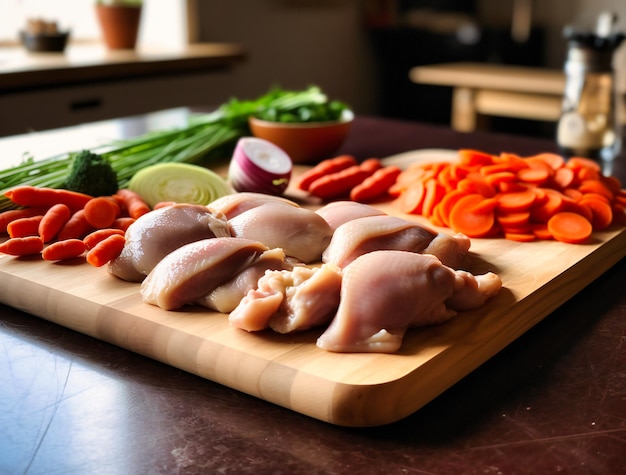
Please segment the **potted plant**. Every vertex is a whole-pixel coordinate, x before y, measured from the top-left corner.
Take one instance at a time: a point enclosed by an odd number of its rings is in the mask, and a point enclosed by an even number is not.
[[[134,49],[136,45],[139,29],[143,0],[96,0],[96,12],[102,33],[104,42],[109,49]]]

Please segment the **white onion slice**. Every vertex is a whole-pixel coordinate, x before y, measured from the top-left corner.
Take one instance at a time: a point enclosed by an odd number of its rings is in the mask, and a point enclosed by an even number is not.
[[[233,153],[229,166],[228,178],[231,185],[238,192],[254,192],[275,195],[283,194],[288,185],[291,176],[293,165],[292,161],[288,154],[279,147],[267,140],[254,137],[241,137],[238,142]]]

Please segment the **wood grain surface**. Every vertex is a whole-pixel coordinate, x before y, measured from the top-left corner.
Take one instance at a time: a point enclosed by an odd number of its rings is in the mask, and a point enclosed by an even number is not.
[[[315,342],[323,328],[294,335],[280,335],[269,331],[251,334],[230,326],[225,315],[194,307],[176,311],[165,311],[142,302],[138,285],[114,278],[103,268],[93,268],[80,258],[70,262],[54,263],[43,261],[38,257],[22,258],[0,255],[0,302],[69,328],[312,417],[337,425],[358,427],[382,425],[399,420],[414,412],[494,355],[603,273],[625,255],[626,231],[620,228],[594,234],[592,243],[581,245],[570,245],[552,241],[521,243],[499,239],[472,239],[470,270],[475,273],[497,272],[503,280],[503,290],[481,309],[461,313],[446,324],[410,330],[398,354],[335,354],[316,348]],[[380,205],[385,211],[398,215],[389,205]],[[419,217],[403,216],[420,222]]]

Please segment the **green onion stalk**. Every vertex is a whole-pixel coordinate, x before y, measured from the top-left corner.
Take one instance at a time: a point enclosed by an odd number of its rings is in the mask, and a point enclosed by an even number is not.
[[[249,134],[248,117],[262,115],[270,111],[286,111],[323,106],[329,103],[327,96],[317,87],[312,86],[302,91],[287,91],[276,88],[255,100],[243,101],[232,99],[222,105],[213,112],[193,115],[186,126],[170,130],[150,132],[137,137],[99,146],[90,151],[104,156],[110,163],[117,176],[119,188],[124,188],[136,172],[152,164],[172,162],[204,164],[217,157],[224,158],[225,149],[234,145],[238,138]],[[32,157],[17,165],[0,171],[0,212],[17,207],[4,194],[8,189],[21,185],[28,185],[40,187],[62,188],[70,170],[73,157],[78,151],[74,150],[36,161]]]

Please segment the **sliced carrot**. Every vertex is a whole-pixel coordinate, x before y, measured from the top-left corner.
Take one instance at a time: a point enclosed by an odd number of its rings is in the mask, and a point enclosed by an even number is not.
[[[577,189],[583,193],[596,193],[606,197],[610,202],[613,198],[613,193],[602,181],[598,180],[583,180]]]
[[[603,230],[609,227],[613,221],[613,210],[610,204],[603,200],[591,197],[583,197],[578,203],[590,209],[592,215],[591,222],[594,230]]]
[[[445,226],[449,226],[449,216],[453,207],[462,197],[467,195],[468,193],[462,190],[457,189],[450,192],[445,195],[441,200],[438,206],[440,208],[439,215]]]
[[[85,253],[86,247],[83,241],[79,239],[72,239],[68,239],[54,242],[43,249],[42,256],[44,260],[57,261],[69,259],[77,257]]]
[[[421,214],[426,217],[431,217],[434,207],[440,202],[443,197],[445,193],[445,188],[435,179],[430,179],[425,184],[425,189],[424,196],[422,204],[422,209]]]
[[[584,168],[591,169],[601,174],[601,167],[598,163],[591,159],[583,157],[571,157],[566,161],[565,166],[574,170],[577,171]]]
[[[420,214],[422,210],[422,205],[425,194],[425,184],[421,181],[417,181],[406,188],[400,196],[394,200],[393,204],[401,211],[407,214]]]
[[[538,168],[530,167],[522,169],[517,172],[517,176],[518,180],[526,183],[530,183],[538,185],[542,185],[546,184],[553,174],[547,169],[543,168]]]
[[[529,210],[536,200],[536,194],[530,190],[523,191],[497,194],[498,209],[505,212],[517,212]]]
[[[535,236],[539,239],[544,240],[550,240],[554,238],[548,229],[547,223],[530,223],[531,230]]]
[[[505,229],[504,237],[509,240],[520,242],[530,242],[534,241],[538,238],[532,231],[526,232],[507,232]]]
[[[553,183],[560,188],[563,189],[569,188],[574,182],[575,177],[575,173],[573,169],[565,167],[561,167],[563,168],[556,169],[552,178]]]
[[[578,244],[586,242],[590,237],[593,231],[592,224],[585,218],[577,213],[567,212],[559,212],[552,216],[547,223],[547,227],[554,239],[562,242]]]
[[[563,195],[551,191],[553,190],[546,190],[545,196],[546,200],[539,204],[531,207],[530,211],[531,213],[531,219],[536,222],[547,223],[550,218],[557,213],[563,210],[564,204]]]
[[[524,211],[520,212],[514,212],[502,214],[501,212],[496,213],[496,218],[499,223],[504,226],[519,227],[528,225],[530,221],[530,211]]]
[[[459,181],[458,185],[458,189],[464,190],[469,193],[473,193],[480,194],[485,197],[492,197],[496,195],[496,189],[491,185],[487,181],[479,172],[475,172],[470,174],[463,179]]]
[[[458,156],[462,164],[466,166],[480,166],[493,164],[493,155],[478,150],[468,149],[462,149],[458,151]]]
[[[486,236],[494,226],[495,219],[493,209],[487,208],[480,208],[480,206],[485,199],[482,195],[474,193],[465,196],[459,199],[452,209],[449,217],[450,227],[457,232],[462,233],[471,238],[478,238]]]
[[[565,160],[563,156],[553,153],[545,152],[533,156],[528,158],[536,159],[540,160],[547,164],[551,169],[556,170],[561,168],[565,165]]]

